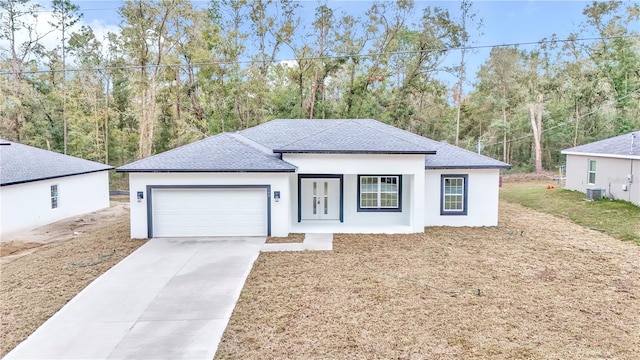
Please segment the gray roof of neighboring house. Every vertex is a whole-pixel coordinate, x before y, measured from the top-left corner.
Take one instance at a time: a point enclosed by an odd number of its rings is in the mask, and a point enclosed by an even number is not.
[[[278,119],[235,133],[224,133],[119,167],[116,171],[133,172],[181,171],[186,172],[250,172],[295,171],[296,167],[280,159],[279,153],[343,153],[366,154],[378,153],[387,154],[426,154],[425,167],[430,169],[443,168],[509,168],[510,165],[445,143],[437,142],[371,119],[350,119],[346,120],[332,119]]]
[[[562,150],[561,154],[582,154],[589,155],[589,154],[612,157],[640,159],[640,131],[635,131],[633,132],[606,139],[578,146]]]
[[[114,167],[103,164],[26,145],[0,139],[0,186],[10,185],[55,178],[102,171],[111,169]]]
[[[185,145],[117,168],[117,171],[128,172],[294,172],[296,167],[282,160],[276,155],[247,139],[232,133],[222,133],[190,144]]]

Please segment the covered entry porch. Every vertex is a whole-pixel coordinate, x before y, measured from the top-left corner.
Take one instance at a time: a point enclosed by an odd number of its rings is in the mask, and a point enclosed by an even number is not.
[[[415,210],[414,189],[415,182],[413,174],[387,175],[336,174],[298,174],[292,183],[292,193],[297,195],[292,202],[292,214],[296,214],[292,219],[289,232],[296,233],[411,233],[416,232],[412,223],[412,214]]]

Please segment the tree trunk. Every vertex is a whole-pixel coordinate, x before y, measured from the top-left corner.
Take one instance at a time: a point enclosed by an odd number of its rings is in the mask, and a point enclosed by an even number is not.
[[[573,145],[574,147],[577,146],[578,140],[579,125],[580,119],[580,115],[579,108],[577,103],[576,101],[575,108],[575,129],[573,141]]]
[[[458,84],[457,90],[455,90],[454,95],[454,99],[456,102],[456,123],[455,144],[457,146],[459,146],[460,121],[461,110],[462,92],[462,80],[460,80]]]
[[[537,104],[530,104],[529,108],[530,114],[530,119],[533,133],[534,137],[535,157],[535,167],[536,173],[541,173],[543,169],[542,170],[541,151],[541,133],[542,117],[543,97],[541,93],[538,97],[538,101]]]
[[[96,130],[95,139],[95,154],[96,152],[97,160],[100,161],[101,160],[100,153],[99,148],[100,150],[100,124],[98,112],[98,92],[94,90],[94,93],[93,116],[95,120],[95,132]]]
[[[316,93],[318,76],[317,69],[315,71],[314,80],[311,91],[311,97],[310,102],[311,100],[309,114],[309,119],[313,119],[314,108],[315,102]]]
[[[506,109],[503,105],[502,109],[503,117],[503,123],[504,127],[503,132],[503,161],[507,163],[508,163],[507,144],[507,130]]]
[[[109,164],[109,148],[108,150],[109,142],[109,95],[110,81],[108,77],[106,79],[105,108],[104,131],[104,142],[105,160],[105,164]]]
[[[179,124],[181,119],[181,99],[180,95],[181,91],[180,86],[180,77],[179,73],[180,69],[179,66],[176,70],[175,78],[176,84],[176,123]]]

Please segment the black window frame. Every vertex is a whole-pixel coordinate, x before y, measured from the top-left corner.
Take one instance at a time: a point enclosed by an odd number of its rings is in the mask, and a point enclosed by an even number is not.
[[[460,215],[464,216],[468,215],[468,174],[441,174],[440,203],[440,215]],[[445,210],[445,179],[463,179],[463,199],[462,203],[463,205],[463,209],[459,211],[457,210]]]
[[[381,175],[375,174],[359,174],[357,177],[357,212],[402,212],[402,199],[403,195],[402,188],[402,175],[394,174]],[[378,207],[361,207],[361,179],[364,177],[377,177],[379,188],[382,181],[379,179],[386,177],[393,177],[397,178],[397,182],[398,188],[397,192],[398,200],[397,207],[380,207],[378,204]],[[378,198],[380,195],[380,188],[378,191]]]

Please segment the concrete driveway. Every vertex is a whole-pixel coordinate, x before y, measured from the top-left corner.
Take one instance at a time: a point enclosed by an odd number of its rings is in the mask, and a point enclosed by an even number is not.
[[[265,238],[167,239],[151,240],[89,285],[17,347],[7,355],[6,359],[212,359],[252,266],[265,242]]]

